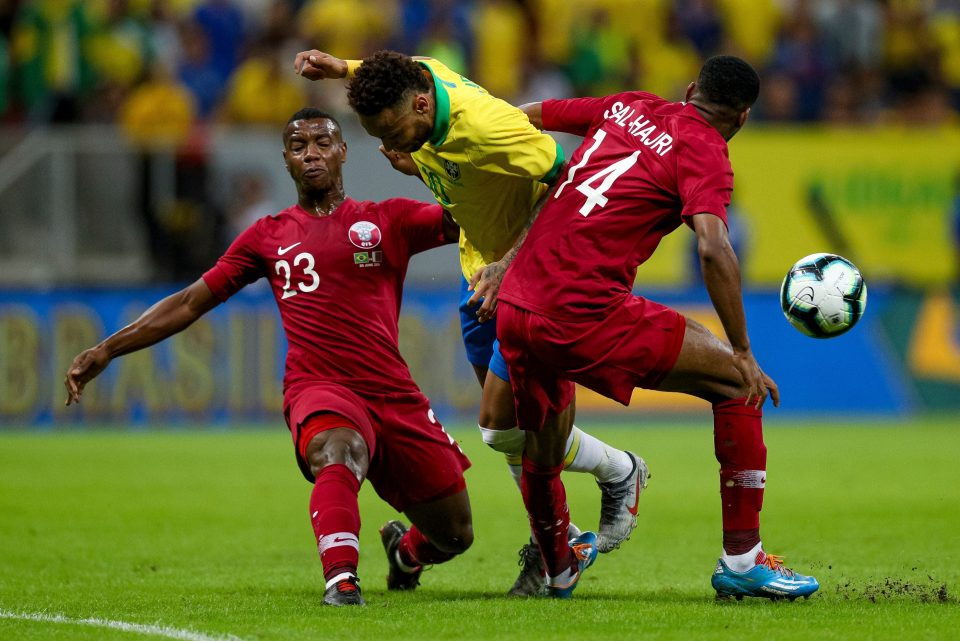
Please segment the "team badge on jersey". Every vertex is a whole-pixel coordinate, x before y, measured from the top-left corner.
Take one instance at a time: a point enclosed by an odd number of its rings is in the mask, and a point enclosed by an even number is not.
[[[449,177],[454,181],[458,180],[461,174],[459,164],[455,162],[448,160],[444,160],[444,168]]]
[[[365,221],[358,221],[349,228],[348,235],[350,242],[355,246],[361,249],[369,249],[377,247],[380,243],[382,237],[381,232],[375,224]]]

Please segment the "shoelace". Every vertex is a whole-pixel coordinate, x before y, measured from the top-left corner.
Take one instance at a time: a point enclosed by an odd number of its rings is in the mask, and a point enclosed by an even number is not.
[[[794,570],[784,567],[783,563],[784,561],[784,557],[770,554],[765,554],[765,557],[762,562],[766,567],[787,577],[793,577],[795,574]]]
[[[523,567],[527,566],[529,564],[538,563],[540,556],[539,550],[535,545],[527,543],[519,550],[519,557],[518,566]]]
[[[571,546],[574,553],[578,560],[585,560],[589,558],[591,549],[592,549],[593,545],[589,543],[582,543]]]

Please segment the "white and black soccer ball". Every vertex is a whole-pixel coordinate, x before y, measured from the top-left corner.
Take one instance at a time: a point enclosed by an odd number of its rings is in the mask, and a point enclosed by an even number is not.
[[[782,311],[790,324],[806,335],[817,338],[829,338],[845,333],[857,323],[865,311],[867,299],[867,288],[860,272],[854,264],[841,256],[825,253],[817,253],[802,258],[791,267],[783,282],[780,295]]]

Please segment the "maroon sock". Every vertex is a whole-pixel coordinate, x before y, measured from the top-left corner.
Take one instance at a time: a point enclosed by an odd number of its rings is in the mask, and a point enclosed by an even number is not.
[[[442,551],[432,544],[415,526],[411,526],[398,545],[399,558],[406,566],[422,566],[442,563],[453,558],[456,554]]]
[[[311,520],[316,537],[325,578],[329,580],[338,574],[345,572],[356,573],[359,553],[358,535],[360,527],[360,517],[358,505],[358,495],[360,484],[355,475],[344,464],[332,464],[323,468],[318,475],[310,499],[310,508]]]
[[[556,577],[571,569],[577,571],[577,561],[570,549],[567,537],[569,522],[569,511],[566,499],[564,485],[559,477],[564,465],[550,466],[540,466],[532,462],[524,455],[522,462],[521,491],[528,514],[531,527],[544,560],[548,576]]]
[[[763,442],[762,429],[762,412],[744,404],[744,397],[714,404],[714,426],[715,454],[720,466],[720,490],[722,505],[723,535],[723,548],[728,555],[747,553],[760,542],[759,526],[766,478],[766,448]]]

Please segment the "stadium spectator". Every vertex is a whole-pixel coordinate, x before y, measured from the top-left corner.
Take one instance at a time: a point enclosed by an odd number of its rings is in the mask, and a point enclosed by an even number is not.
[[[242,63],[233,76],[227,91],[223,115],[226,121],[241,124],[258,124],[263,125],[282,124],[290,113],[306,101],[306,92],[302,84],[291,74],[282,72],[287,68],[285,52],[258,45],[247,59]]]
[[[191,92],[201,118],[208,119],[213,115],[219,106],[225,90],[225,80],[215,65],[206,34],[194,21],[184,21],[180,26],[181,47],[182,53],[177,70],[177,74],[181,83]]]
[[[414,522],[410,530],[398,521],[389,521],[380,532],[389,562],[388,589],[412,589],[418,584],[422,565],[441,563],[468,549],[473,540],[471,514],[463,473],[470,463],[443,429],[412,379],[398,349],[398,316],[404,275],[411,255],[456,240],[459,231],[440,207],[399,198],[377,203],[352,201],[343,192],[341,169],[347,151],[336,119],[313,108],[294,113],[283,132],[284,160],[298,191],[298,204],[251,225],[198,281],[152,306],[138,320],[76,356],[66,373],[67,405],[79,402],[85,386],[117,357],[147,347],[176,334],[248,284],[266,277],[272,286],[289,344],[284,385],[284,411],[302,473],[314,486],[308,506],[326,581],[324,604],[363,605],[357,574],[360,520],[357,494],[366,477],[383,499]]]
[[[459,310],[464,348],[482,389],[478,426],[485,444],[505,455],[511,474],[518,480],[524,436],[516,427],[516,415],[508,376],[498,349],[494,319],[499,282],[536,207],[560,174],[564,151],[553,139],[532,127],[522,112],[486,92],[468,79],[434,59],[418,59],[386,50],[360,61],[346,61],[315,50],[299,53],[294,68],[311,80],[351,77],[348,87],[349,101],[367,132],[382,141],[382,149],[397,170],[420,177],[462,228],[460,247],[461,296]],[[636,525],[637,504],[648,474],[644,459],[609,446],[574,426],[563,451],[567,469],[593,474],[601,490],[600,547],[606,552],[619,547]],[[526,544],[521,551],[522,571],[509,594],[529,597],[543,588],[541,556]]]
[[[392,26],[395,22],[397,11],[396,3],[391,0],[308,0],[299,12],[297,20],[301,35],[311,46],[331,52],[338,56],[351,55],[357,52],[370,53],[384,47],[390,38]]]
[[[30,120],[41,122],[75,122],[79,117],[82,98],[93,88],[95,77],[84,49],[90,38],[92,27],[88,12],[80,0],[37,0],[22,4],[15,19],[12,38],[12,58],[15,68],[18,97]]]
[[[232,0],[203,0],[194,10],[193,19],[205,33],[209,44],[212,62],[225,83],[240,62],[247,31],[247,27],[243,12]]]
[[[734,182],[726,144],[745,123],[760,89],[757,73],[741,59],[726,56],[709,59],[680,102],[670,102],[645,92],[629,92],[607,97],[547,101],[523,107],[536,126],[586,137],[571,160],[571,170],[543,207],[503,281],[497,331],[516,398],[518,420],[527,437],[521,485],[528,514],[547,567],[548,589],[553,596],[568,597],[597,554],[590,541],[575,546],[562,535],[570,518],[561,477],[564,445],[572,426],[574,382],[627,405],[635,387],[688,393],[713,403],[715,453],[719,463],[724,549],[711,581],[719,597],[806,597],[820,587],[815,579],[786,570],[780,558],[765,553],[760,539],[759,518],[766,478],[766,451],[762,436],[761,407],[768,395],[779,405],[778,387],[760,368],[752,352],[743,311],[739,266],[726,231],[726,210]],[[661,238],[686,222],[696,233],[706,287],[730,343],[723,342],[702,326],[669,308],[632,294],[637,267],[653,254]]]

